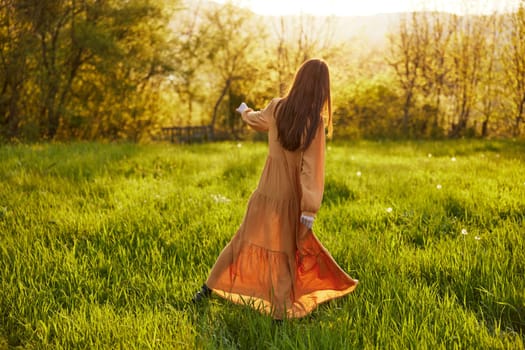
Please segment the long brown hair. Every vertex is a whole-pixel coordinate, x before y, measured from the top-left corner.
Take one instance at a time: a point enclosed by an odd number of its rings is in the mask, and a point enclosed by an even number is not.
[[[330,92],[330,81],[328,65],[322,59],[310,59],[303,63],[297,72],[293,83],[287,95],[279,101],[276,111],[276,121],[278,133],[278,139],[281,145],[287,150],[292,151],[299,149],[303,150],[307,149],[315,136],[320,123],[323,123],[323,116],[326,117],[326,123],[329,135],[331,135],[332,129],[331,97]]]

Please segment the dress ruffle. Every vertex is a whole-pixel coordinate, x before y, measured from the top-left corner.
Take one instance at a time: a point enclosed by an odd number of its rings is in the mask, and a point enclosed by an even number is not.
[[[239,253],[235,253],[230,245],[231,252],[225,251],[224,253],[237,257],[230,267],[228,280],[215,283],[208,282],[208,286],[218,295],[235,303],[249,306],[277,319],[288,318],[298,318],[307,315],[323,302],[349,294],[356,288],[358,281],[351,278],[340,269],[311,232],[304,243],[309,247],[301,253],[299,249],[292,265],[288,255],[282,252],[276,252],[251,244],[240,244]]]
[[[244,221],[233,238],[220,255],[206,283],[216,294],[235,303],[247,305],[278,319],[303,317],[316,308],[318,304],[347,294],[353,291],[359,282],[353,279],[342,270],[312,232],[295,220],[289,218],[298,218],[297,202],[293,200],[279,200],[257,190],[250,199]]]

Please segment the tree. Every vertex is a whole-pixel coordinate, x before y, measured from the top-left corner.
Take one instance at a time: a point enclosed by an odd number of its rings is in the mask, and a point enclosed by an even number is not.
[[[16,138],[18,136],[21,119],[21,101],[23,98],[25,85],[28,78],[29,72],[28,62],[26,58],[31,46],[31,38],[27,26],[20,25],[16,20],[15,0],[3,0],[0,4],[0,115],[2,118],[0,124],[3,136],[8,139]]]
[[[477,89],[482,77],[481,64],[481,57],[486,54],[483,17],[475,16],[466,16],[464,17],[454,16],[457,29],[452,38],[452,46],[451,59],[452,63],[451,80],[451,90],[454,115],[454,120],[451,125],[450,136],[457,137],[464,135],[466,130],[474,108],[478,100]]]
[[[227,3],[222,6],[210,9],[206,14],[206,37],[208,41],[208,56],[210,64],[211,79],[215,81],[215,85],[219,93],[215,100],[210,124],[214,133],[216,128],[222,103],[225,97],[231,97],[234,93],[233,89],[238,81],[253,80],[257,72],[257,63],[254,59],[257,53],[257,41],[252,38],[257,37],[263,41],[265,35],[264,28],[258,21],[253,21],[253,13],[243,9],[235,8],[231,3]],[[235,114],[230,101],[225,111],[226,117],[225,122],[234,136],[236,133],[236,121],[240,120]]]
[[[207,62],[208,49],[206,46],[209,44],[206,39],[207,31],[209,30],[203,22],[204,10],[202,6],[202,0],[193,5],[186,8],[180,13],[174,26],[174,30],[178,32],[179,36],[174,41],[175,48],[174,57],[174,73],[173,84],[179,96],[186,107],[186,122],[192,125],[195,103],[202,101],[202,91],[204,66]]]
[[[509,39],[504,51],[503,59],[505,70],[507,90],[511,104],[513,118],[512,133],[515,136],[519,136],[521,132],[521,126],[525,117],[525,1],[522,0],[517,10],[509,16]]]
[[[130,137],[134,139],[154,125],[158,108],[155,102],[159,95],[160,78],[171,68],[166,64],[166,56],[169,52],[166,42],[168,37],[166,14],[167,3],[149,0],[131,0],[124,2],[113,0],[2,0],[0,8],[0,36],[2,40],[0,48],[0,109],[4,136],[9,138],[24,135],[33,138],[53,139],[75,137]]]
[[[402,130],[405,135],[409,135],[409,125],[411,121],[411,110],[414,106],[415,96],[420,85],[421,71],[425,65],[426,55],[427,49],[425,36],[427,32],[423,30],[420,20],[420,16],[417,12],[413,12],[408,20],[406,15],[400,19],[397,31],[389,36],[390,51],[390,56],[386,60],[394,70],[403,93],[403,113],[401,123]]]
[[[501,86],[504,85],[501,78],[501,74],[499,70],[499,58],[501,50],[498,44],[503,41],[503,34],[501,17],[494,13],[486,17],[484,23],[485,30],[484,35],[486,39],[486,47],[485,54],[481,56],[481,66],[482,72],[480,84],[480,105],[479,110],[482,117],[481,126],[481,137],[487,137],[489,133],[489,126],[495,117],[501,104],[499,101],[502,94]]]
[[[79,12],[78,3],[73,0],[54,1],[50,0],[25,0],[16,2],[15,15],[19,21],[29,28],[31,33],[35,36],[39,54],[35,54],[34,59],[39,69],[36,76],[40,102],[39,106],[42,126],[46,127],[45,136],[51,139],[55,136],[59,126],[60,116],[64,109],[66,101],[71,91],[71,87],[82,61],[83,48],[75,45],[75,17]]]
[[[450,68],[447,60],[450,50],[450,44],[452,35],[456,28],[450,19],[454,18],[449,15],[438,12],[432,12],[430,16],[431,18],[430,38],[432,41],[426,62],[426,68],[423,75],[424,84],[431,100],[431,105],[434,112],[432,123],[432,133],[437,136],[443,126],[442,113],[443,115],[442,104],[443,96],[446,90],[450,73]]]
[[[336,51],[336,45],[332,43],[333,35],[333,28],[332,24],[333,20],[331,17],[319,17],[302,14],[297,16],[280,17],[272,22],[276,41],[276,46],[273,50],[275,59],[270,61],[270,69],[277,71],[277,80],[278,92],[280,96],[284,96],[296,70],[305,61],[313,57],[320,57],[328,60]]]

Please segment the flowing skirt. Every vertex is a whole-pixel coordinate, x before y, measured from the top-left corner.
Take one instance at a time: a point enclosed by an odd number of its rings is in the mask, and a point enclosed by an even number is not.
[[[214,293],[235,303],[247,305],[277,319],[303,317],[312,311],[321,303],[347,294],[353,291],[359,283],[342,270],[312,232],[299,222],[300,214],[297,198],[293,191],[265,191],[265,188],[275,188],[281,184],[269,184],[264,181],[280,181],[278,176],[263,176],[271,170],[271,162],[266,164],[265,171],[258,188],[251,196],[243,222],[235,235],[221,253],[211,271],[206,283]]]

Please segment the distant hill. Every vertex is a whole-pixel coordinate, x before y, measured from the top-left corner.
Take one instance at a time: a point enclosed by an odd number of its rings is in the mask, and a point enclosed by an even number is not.
[[[359,38],[367,41],[374,45],[382,45],[386,43],[387,39],[387,34],[396,28],[403,14],[399,13],[393,14],[381,14],[369,16],[335,17],[334,41],[345,41]]]
[[[270,35],[277,35],[279,27],[280,21],[283,20],[290,26],[288,28],[297,28],[297,23],[302,18],[307,23],[323,31],[327,25],[331,34],[331,38],[335,43],[352,41],[353,42],[358,41],[365,44],[370,48],[382,47],[388,43],[387,34],[397,31],[400,20],[408,13],[385,13],[366,16],[323,16],[301,15],[273,16],[254,14],[263,21],[269,23],[269,31]],[[182,0],[180,7],[193,12],[197,8],[203,9],[221,6],[218,2],[211,0]],[[442,11],[441,15],[445,18],[451,14]],[[466,19],[471,16],[462,16]]]
[[[308,23],[313,23],[313,25],[322,29],[328,23],[332,37],[335,42],[359,41],[364,42],[371,47],[379,47],[384,46],[387,42],[387,34],[397,30],[400,20],[408,13],[385,13],[376,15],[362,16],[319,16],[305,15],[271,16],[255,15],[260,17],[262,21],[268,21],[272,26],[272,21],[274,28],[270,28],[270,34],[276,35],[281,19],[288,23],[292,24],[298,20],[301,16],[313,19],[308,21]],[[219,6],[222,6],[214,0],[182,0],[182,7],[193,10],[199,6],[201,9]],[[442,12],[441,14],[445,17],[450,16],[450,13]],[[470,16],[462,16],[467,19]]]
[[[369,16],[342,16],[338,17],[334,16],[329,17],[323,16],[306,16],[304,23],[329,32],[331,40],[335,43],[354,41],[364,43],[371,48],[384,46],[387,42],[387,34],[396,29],[400,19],[403,14],[384,14]],[[263,20],[271,23],[269,29],[270,35],[276,35],[282,19],[291,26],[288,28],[294,28],[294,23],[297,30],[297,24],[300,20],[300,16],[261,16]]]
[[[403,13],[394,13],[392,14],[382,14],[367,16],[336,16],[328,17],[322,16],[316,17],[315,25],[320,25],[329,22],[334,41],[338,42],[358,39],[369,42],[373,46],[386,44],[386,34],[397,26]],[[203,0],[199,1],[191,0],[182,1],[182,7],[193,10],[198,6],[202,9],[216,6],[220,6],[217,2],[209,0]],[[273,22],[276,27],[282,17],[287,22],[291,23],[299,17],[299,16],[268,16],[258,15],[265,21]]]

